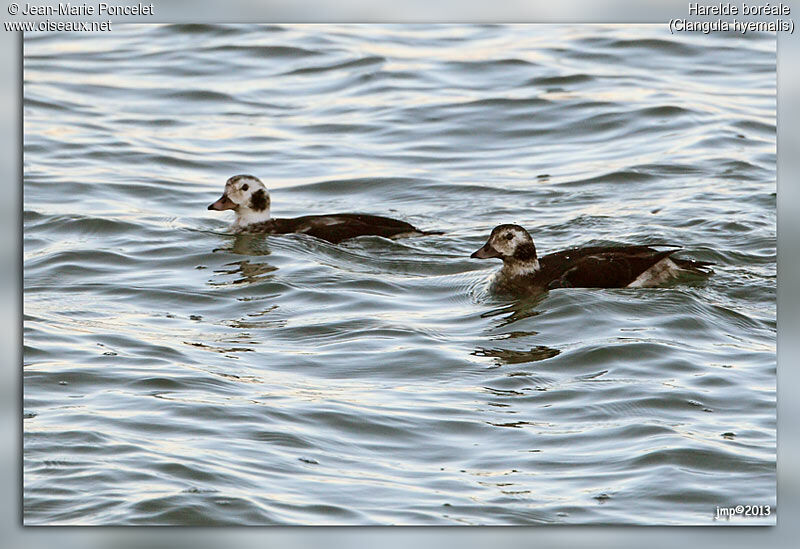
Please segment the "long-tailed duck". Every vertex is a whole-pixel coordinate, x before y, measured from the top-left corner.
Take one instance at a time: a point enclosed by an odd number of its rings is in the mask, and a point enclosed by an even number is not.
[[[713,273],[709,267],[713,263],[673,258],[676,249],[659,251],[644,245],[575,248],[552,253],[538,258],[532,237],[522,226],[504,223],[494,228],[486,244],[469,257],[478,259],[499,258],[503,260],[503,266],[493,281],[491,289],[497,293],[520,294],[533,294],[556,288],[571,287],[594,288],[653,287],[674,279],[683,273],[691,273],[707,276]]]
[[[406,222],[385,217],[365,214],[354,214],[350,213],[323,215],[312,215],[295,218],[270,218],[270,196],[265,186],[257,177],[250,175],[236,175],[227,180],[224,193],[218,200],[208,206],[208,210],[234,210],[237,218],[231,228],[236,233],[284,234],[291,233],[304,233],[334,243],[359,236],[374,235],[392,238],[437,234],[444,234],[437,231],[423,231]]]

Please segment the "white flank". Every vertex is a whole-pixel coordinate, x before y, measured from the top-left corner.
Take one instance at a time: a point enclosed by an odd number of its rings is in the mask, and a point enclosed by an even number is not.
[[[668,257],[661,260],[643,272],[634,281],[626,286],[630,288],[645,287],[651,287],[660,285],[676,277],[682,270]]]

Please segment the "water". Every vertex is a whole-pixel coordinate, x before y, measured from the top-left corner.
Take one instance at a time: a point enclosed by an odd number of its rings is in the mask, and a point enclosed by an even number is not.
[[[29,524],[713,524],[718,505],[771,505],[771,516],[733,519],[730,524],[775,523],[776,243],[775,38],[771,35],[668,35],[665,26],[118,26],[107,34],[26,34],[24,46],[24,523]],[[714,276],[655,289],[554,291],[537,300],[502,300],[487,293],[486,282],[498,263],[468,259],[497,224],[510,221],[530,229],[541,254],[574,245],[669,242],[683,245],[682,256],[716,263]],[[256,174],[271,188],[274,216],[345,211],[389,215],[446,235],[391,241],[371,236],[334,245],[304,236],[233,236],[226,232],[231,213],[208,212],[229,175]]]

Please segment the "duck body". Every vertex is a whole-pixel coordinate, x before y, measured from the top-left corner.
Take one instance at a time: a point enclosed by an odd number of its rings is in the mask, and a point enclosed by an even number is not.
[[[361,236],[373,235],[388,238],[395,238],[433,234],[442,234],[437,232],[424,232],[406,222],[385,217],[366,214],[339,213],[327,215],[312,215],[295,218],[275,218],[262,222],[247,225],[239,228],[236,232],[254,234],[279,234],[302,233],[333,243],[339,243],[345,240]]]
[[[233,232],[240,234],[286,234],[295,233],[306,234],[335,244],[351,238],[370,235],[391,238],[438,234],[444,234],[438,231],[423,231],[406,222],[382,216],[356,213],[343,213],[324,215],[311,215],[294,218],[272,218],[270,214],[270,198],[267,189],[257,177],[250,175],[236,175],[227,180],[224,193],[217,201],[208,206],[208,210],[234,210],[237,218],[231,228]]]
[[[617,288],[654,287],[679,278],[682,274],[691,273],[706,276],[710,274],[709,263],[671,257],[678,249],[659,250],[643,245],[617,246],[599,246],[568,249],[538,257],[530,234],[523,228],[517,225],[500,225],[494,229],[487,243],[470,257],[482,259],[497,257],[503,260],[503,267],[492,280],[491,289],[497,293],[520,294],[534,294],[557,288]]]

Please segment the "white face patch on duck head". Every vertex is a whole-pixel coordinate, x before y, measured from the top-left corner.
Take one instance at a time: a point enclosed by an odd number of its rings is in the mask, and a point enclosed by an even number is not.
[[[233,209],[237,215],[235,226],[242,227],[255,223],[266,221],[270,219],[270,199],[269,194],[265,186],[257,177],[250,175],[236,175],[227,180],[222,197],[208,207],[209,210],[220,210]]]
[[[485,245],[470,256],[474,258],[501,258],[504,263],[504,268],[512,269],[516,275],[534,271],[539,269],[539,264],[533,239],[525,229],[518,225],[505,224],[495,227]]]

